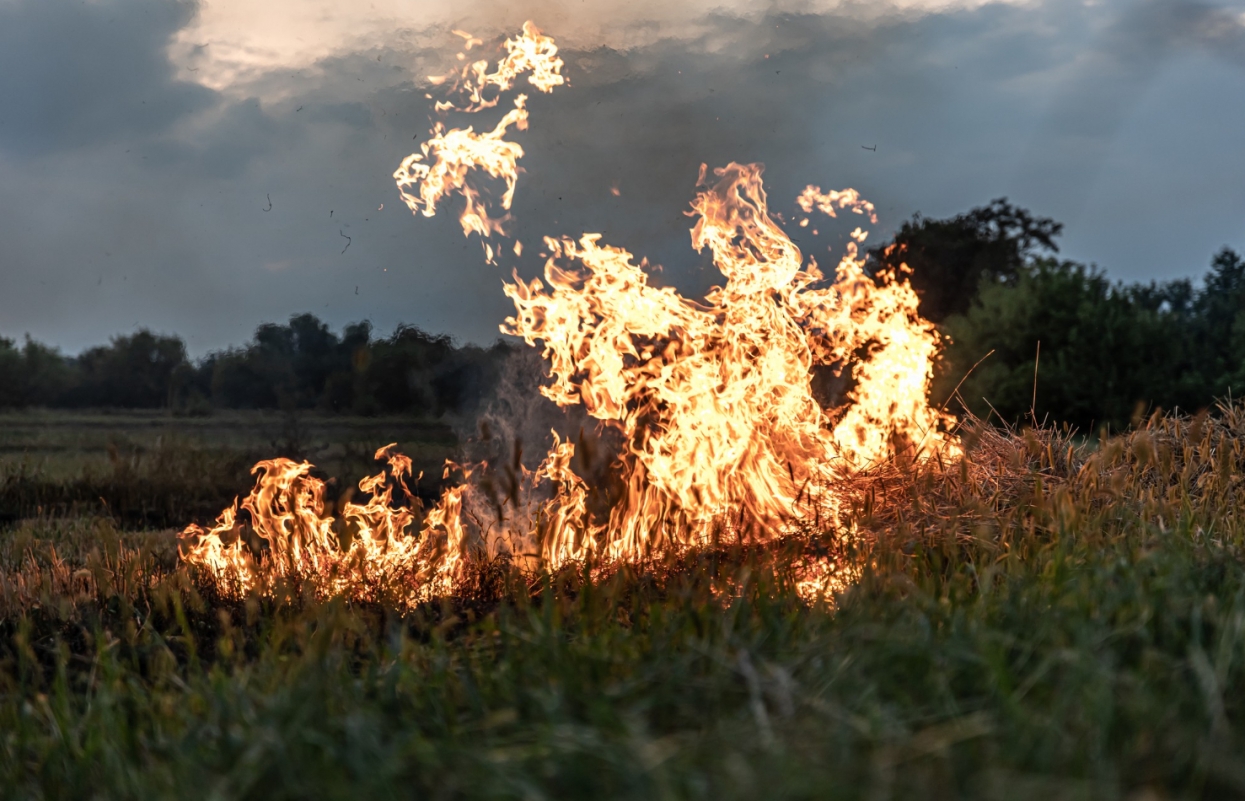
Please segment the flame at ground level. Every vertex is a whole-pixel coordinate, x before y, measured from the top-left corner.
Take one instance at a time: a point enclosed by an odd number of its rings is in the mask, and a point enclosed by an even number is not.
[[[377,453],[389,469],[360,483],[367,503],[346,503],[332,515],[309,464],[277,459],[256,465],[257,485],[247,499],[226,510],[208,530],[192,525],[183,533],[182,554],[240,592],[256,587],[267,575],[314,576],[328,592],[356,593],[379,582],[402,584],[407,600],[451,591],[470,560],[508,557],[531,569],[556,569],[572,561],[617,562],[733,538],[764,541],[810,526],[852,531],[844,506],[844,482],[881,464],[960,455],[945,416],[927,401],[939,336],[917,313],[918,298],[902,274],[868,274],[858,248],[868,234],[856,227],[831,280],[801,252],[769,213],[760,164],[731,164],[710,173],[703,166],[692,206],[692,246],[711,255],[724,280],[698,302],[649,283],[647,263],[589,233],[575,239],[547,239],[543,277],[504,285],[516,311],[501,328],[542,351],[549,381],[540,391],[560,407],[580,406],[618,445],[605,477],[612,493],[588,482],[575,443],[554,433],[552,447],[534,471],[517,462],[505,466],[499,492],[498,465],[473,464],[426,514],[406,486],[411,461],[387,448]],[[490,132],[434,124],[431,138],[402,162],[393,178],[410,210],[429,218],[450,198],[462,198],[462,231],[486,239],[505,234],[524,150],[505,136],[529,124],[525,94]],[[435,104],[437,112],[475,113],[496,107],[522,74],[541,93],[564,84],[556,44],[528,21],[521,34],[502,43],[507,54],[491,73],[485,59],[433,83],[449,86],[451,99]],[[874,207],[853,189],[825,191],[809,185],[795,201],[804,214],[850,212],[876,222]],[[848,389],[842,405],[828,412],[815,397],[812,378],[817,367],[838,371]],[[504,182],[499,211],[491,208],[480,175]],[[825,587],[832,573],[813,566],[804,580],[810,588]],[[484,243],[485,260],[493,263],[507,251]],[[469,47],[479,41],[459,31]]]
[[[696,250],[708,249],[725,280],[698,302],[648,282],[647,263],[589,233],[576,240],[547,240],[543,279],[515,279],[504,288],[517,310],[502,328],[543,351],[550,382],[540,391],[560,407],[579,405],[622,444],[608,469],[620,490],[607,509],[591,508],[591,487],[576,468],[576,444],[554,433],[553,445],[536,470],[513,465],[505,493],[484,489],[478,478],[496,465],[464,467],[465,480],[425,511],[409,490],[410,461],[388,447],[376,453],[388,468],[359,484],[367,500],[331,510],[310,464],[278,459],[258,463],[256,488],[208,528],[189,526],[183,534],[181,554],[239,592],[253,589],[268,575],[317,576],[326,592],[351,594],[378,583],[401,582],[410,601],[452,591],[468,561],[506,555],[531,569],[554,569],[578,559],[609,563],[734,537],[762,541],[813,525],[851,531],[840,487],[852,477],[886,463],[908,463],[960,455],[947,418],[929,404],[927,393],[940,342],[934,328],[917,315],[917,297],[902,274],[869,275],[855,245],[865,237],[858,228],[831,280],[788,238],[769,213],[759,165],[732,164],[701,176],[691,240]],[[844,373],[853,385],[840,408],[824,410],[813,394],[813,372],[819,364]],[[871,214],[873,208],[850,190],[824,195],[811,186],[806,197],[832,197],[840,207]],[[813,567],[804,583],[808,593],[822,591],[840,573]]]

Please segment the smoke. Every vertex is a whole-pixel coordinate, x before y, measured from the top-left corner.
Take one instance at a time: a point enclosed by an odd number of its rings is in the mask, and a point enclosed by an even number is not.
[[[372,0],[365,4],[347,4],[334,0],[273,0],[257,5],[249,0],[214,0],[201,6],[192,24],[179,33],[171,49],[176,62],[200,69],[197,80],[214,89],[238,94],[253,93],[268,74],[315,70],[326,60],[383,46],[398,46],[410,50],[437,48],[452,51],[463,43],[449,32],[460,28],[486,40],[514,32],[528,19],[555,30],[560,46],[576,52],[602,48],[623,51],[647,48],[661,42],[680,41],[726,53],[731,42],[717,38],[721,19],[733,19],[747,25],[759,25],[770,16],[823,16],[862,21],[901,17],[910,19],[982,7],[984,0],[899,0],[868,4],[843,0],[771,0],[763,5],[743,0],[692,0],[676,3],[659,0],[634,0],[624,3],[588,3],[565,0],[525,0],[519,3],[496,0],[436,0],[420,3],[416,14],[408,0]]]
[[[553,498],[552,487],[545,485],[533,495],[531,482],[522,480],[523,472],[537,470],[553,445],[555,433],[563,441],[569,440],[577,446],[572,466],[589,488],[588,507],[594,514],[604,518],[623,494],[618,458],[625,441],[616,429],[587,415],[582,406],[560,407],[540,394],[540,387],[549,381],[545,362],[536,348],[517,347],[503,364],[497,381],[478,416],[461,418],[454,423],[460,441],[460,461],[472,469],[477,491],[464,496],[470,519],[481,521],[502,518],[508,501],[511,509]]]
[[[536,349],[521,347],[514,350],[502,365],[497,382],[477,417],[458,421],[455,427],[463,447],[463,458],[469,462],[489,462],[495,464],[512,464],[517,462],[533,470],[552,443],[552,431],[557,430],[563,437],[577,425],[584,426],[585,420],[581,408],[561,409],[540,394],[539,389],[547,378],[545,363]]]

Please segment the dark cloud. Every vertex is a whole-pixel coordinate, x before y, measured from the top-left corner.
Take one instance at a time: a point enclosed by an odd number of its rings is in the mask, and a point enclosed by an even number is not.
[[[1129,8],[1110,26],[1102,37],[1099,53],[1129,71],[1152,69],[1177,50],[1191,48],[1206,49],[1245,66],[1245,20],[1227,9],[1196,0],[1142,0]]]
[[[789,215],[804,184],[857,188],[878,204],[882,221],[870,244],[916,211],[944,217],[1002,195],[1068,223],[1064,254],[1098,262],[1122,279],[1198,274],[1220,244],[1245,241],[1245,163],[1238,158],[1245,104],[1227,102],[1245,87],[1236,37],[1240,19],[1204,6],[1145,5],[1108,0],[1093,6],[1060,0],[1034,6],[995,5],[924,15],[776,14],[745,20],[721,14],[703,19],[691,35],[650,33],[640,47],[564,50],[570,84],[547,96],[530,90],[531,128],[514,136],[527,149],[514,208],[514,231],[527,248],[516,266],[527,276],[537,273],[540,236],[592,232],[664,265],[658,280],[699,292],[719,276],[689,245],[687,210],[700,164],[764,161],[772,208]],[[484,265],[479,241],[463,239],[451,206],[434,219],[412,216],[400,202],[390,175],[427,135],[429,108],[423,76],[442,70],[454,55],[393,42],[339,55],[300,71],[272,72],[225,97],[183,83],[168,62],[164,46],[193,9],[149,0],[71,6],[61,0],[0,1],[0,100],[27,104],[20,127],[0,130],[0,236],[7,262],[0,274],[0,335],[31,333],[74,350],[142,324],[185,335],[196,353],[243,340],[259,322],[310,310],[337,326],[368,317],[383,331],[405,321],[470,340],[489,341],[511,308],[500,290],[511,266]],[[790,229],[807,253],[841,252],[843,230]],[[61,117],[35,114],[39,103],[84,97]],[[502,109],[448,122],[491,127]],[[1076,137],[1095,136],[1097,155],[1087,164]],[[1078,198],[1091,198],[1092,223],[1077,224]],[[107,30],[110,9],[128,21],[115,36]],[[1129,106],[1112,105],[1115,94],[1139,98]],[[144,98],[162,113],[143,117]],[[1158,66],[1133,63],[1149,51]],[[10,102],[0,116],[14,125]],[[32,157],[57,150],[56,161]],[[557,37],[556,20],[541,23]]]
[[[295,122],[266,112],[256,98],[247,99],[219,105],[210,117],[196,121],[192,132],[154,137],[147,151],[149,155],[148,169],[172,169],[187,175],[208,176],[218,180],[238,178],[258,159],[270,154],[272,150],[287,146],[300,132]]]
[[[842,15],[784,14],[748,21],[723,16],[711,17],[695,39],[668,39],[627,51],[607,49],[567,53],[571,88],[530,98],[531,129],[514,137],[526,147],[525,169],[515,201],[516,231],[529,244],[546,234],[573,235],[589,230],[663,264],[662,279],[694,293],[721,279],[710,264],[689,249],[687,210],[702,163],[715,168],[732,162],[764,162],[772,209],[792,217],[796,194],[810,182],[826,189],[854,186],[887,206],[886,223],[895,227],[921,199],[905,181],[936,165],[947,134],[946,108],[956,105],[956,88],[947,84],[948,73],[966,61],[929,48],[912,48],[912,41],[976,40],[991,35],[990,53],[972,52],[966,63],[983,71],[1020,36],[1019,11],[992,7],[982,12],[946,17],[896,17],[865,23]],[[831,245],[841,254],[847,231],[860,220],[850,220],[848,226],[819,223],[820,235],[792,226],[793,239],[825,262]],[[536,270],[535,256],[526,265]]]
[[[1099,176],[1122,128],[1168,70],[1191,56],[1206,56],[1237,68],[1245,68],[1245,18],[1226,9],[1196,0],[1146,0],[1126,5],[1068,60],[1072,68],[1054,91],[1024,160],[1021,179],[1036,186],[1048,183],[1051,177],[1074,172],[1083,178],[1067,212],[1072,219],[1079,216],[1088,200],[1094,177]]]
[[[178,119],[210,103],[213,93],[176,75],[164,52],[170,36],[189,22],[195,12],[195,4],[152,0],[107,0],[85,3],[68,0],[19,0],[0,4],[0,148],[25,157],[104,142],[128,135],[142,135],[163,130]]]

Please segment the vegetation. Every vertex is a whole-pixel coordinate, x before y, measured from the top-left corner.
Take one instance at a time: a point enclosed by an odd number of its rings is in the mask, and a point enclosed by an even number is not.
[[[0,794],[16,797],[326,797],[427,796],[438,798],[1215,798],[1245,796],[1245,526],[1239,521],[1245,406],[1189,416],[1145,412],[1147,406],[1201,410],[1245,381],[1245,260],[1224,249],[1204,281],[1121,286],[1092,268],[1054,259],[1059,226],[999,201],[950,220],[912,220],[875,262],[909,265],[927,311],[951,338],[936,392],[963,402],[966,460],[906,470],[894,465],[842,486],[855,529],[819,525],[777,543],[730,542],[628,565],[574,565],[555,574],[525,575],[504,560],[477,563],[454,595],[419,607],[321,598],[303,579],[237,600],[176,560],[175,531],[195,518],[203,523],[248,486],[251,463],[278,455],[313,459],[344,493],[372,468],[371,452],[395,439],[429,477],[418,490],[436,495],[440,465],[457,445],[445,415],[467,415],[498,379],[509,348],[462,347],[409,327],[377,340],[365,323],[335,334],[309,314],[259,328],[252,343],[191,363],[178,339],[141,332],[70,358],[34,342],[0,344],[0,408],[0,450]],[[840,567],[839,592],[818,600],[799,589],[814,564]],[[1096,441],[1042,419],[1109,431]],[[994,428],[980,420],[1030,420],[1034,428]]]
[[[432,336],[413,326],[400,326],[389,338],[373,338],[369,322],[348,325],[340,337],[310,313],[293,316],[287,325],[261,324],[249,345],[210,354],[195,364],[189,360],[182,340],[141,330],[71,358],[29,339],[20,347],[10,340],[0,339],[0,408],[48,407],[81,409],[86,408],[166,409],[190,414],[205,413],[213,409],[304,409],[359,414],[411,414],[430,417],[471,411],[496,379],[497,368],[511,349],[500,341],[492,347],[455,346],[448,336]]]
[[[281,456],[310,460],[338,480],[330,489],[339,494],[377,469],[373,456],[377,448],[395,442],[413,461],[415,471],[426,476],[416,487],[429,500],[440,492],[443,461],[454,454],[458,440],[448,424],[392,416],[363,418],[300,412],[222,411],[207,417],[179,417],[151,411],[82,412],[33,410],[0,414],[0,525],[47,515],[105,515],[124,527],[181,527],[192,521],[209,522],[237,495],[249,491],[253,483],[248,471],[257,461]]]
[[[1238,464],[1245,453],[1245,410],[1231,407],[1215,418],[1159,418],[1090,450],[1049,429],[1016,433],[976,429],[966,463],[919,474],[888,473],[848,486],[861,527],[847,554],[864,572],[830,603],[802,602],[793,583],[808,558],[841,542],[831,531],[811,531],[774,549],[735,544],[593,575],[578,567],[553,576],[520,576],[501,562],[482,566],[458,596],[406,613],[381,605],[318,602],[294,584],[270,597],[226,601],[175,564],[171,532],[125,533],[107,519],[36,519],[9,528],[0,542],[0,788],[25,797],[326,797],[423,796],[447,798],[1218,798],[1245,793],[1241,720],[1245,719],[1245,531],[1235,512],[1241,500]]]
[[[952,218],[942,220],[926,218],[919,214],[903,224],[891,243],[874,251],[872,255],[879,266],[897,270],[904,264],[911,270],[910,281],[920,297],[920,313],[925,319],[938,323],[969,310],[982,283],[1014,285],[1033,257],[1058,253],[1057,240],[1063,225],[1047,218],[1034,217],[1028,210],[1016,208],[1002,198]]]
[[[1204,279],[1128,284],[1111,281],[1097,268],[1056,258],[1062,225],[1000,200],[946,220],[917,217],[903,225],[891,243],[870,253],[874,269],[906,269],[921,300],[919,310],[948,336],[948,343],[934,386],[935,403],[947,401],[950,409],[1013,424],[1031,418],[1073,425],[1086,435],[1123,430],[1156,408],[1195,412],[1245,389],[1245,259],[1226,247],[1215,256]],[[473,416],[498,382],[503,364],[516,350],[501,340],[488,348],[455,345],[449,338],[402,325],[389,337],[375,337],[367,321],[349,325],[338,335],[312,314],[300,314],[283,324],[261,324],[250,343],[190,360],[180,339],[141,330],[71,358],[28,338],[22,345],[0,338],[0,409],[165,409],[181,415],[205,415],[217,410],[299,410],[352,415]],[[823,376],[827,399],[839,398],[851,381]]]
[[[1159,408],[1196,412],[1245,389],[1245,259],[1226,247],[1215,256],[1200,286],[1187,279],[1139,284],[1112,282],[1097,268],[1054,258],[1061,225],[1000,201],[944,221],[917,217],[902,227],[891,246],[871,253],[877,268],[908,266],[925,315],[950,338],[933,392],[939,403],[960,389],[951,408],[1012,423],[1031,418],[1067,423],[1090,435],[1102,427],[1120,431]]]
[[[945,220],[916,217],[904,223],[892,242],[869,253],[874,269],[905,269],[920,298],[920,311],[948,336],[934,388],[935,401],[957,411],[1012,424],[1032,418],[1073,425],[1086,435],[1123,430],[1156,408],[1196,412],[1245,388],[1245,259],[1226,247],[1218,253],[1200,284],[1186,279],[1137,285],[1112,282],[1097,268],[1055,258],[1062,225],[1000,200]],[[401,326],[388,338],[376,338],[367,321],[346,326],[339,336],[312,314],[300,314],[285,324],[261,324],[250,343],[190,361],[181,339],[141,330],[71,358],[28,338],[22,345],[0,338],[0,409],[164,409],[189,416],[227,409],[302,410],[358,415],[471,416],[498,383],[502,365],[515,349],[501,340],[488,348],[455,345],[449,337],[431,335],[413,326]],[[851,382],[825,377],[827,398],[838,398]]]

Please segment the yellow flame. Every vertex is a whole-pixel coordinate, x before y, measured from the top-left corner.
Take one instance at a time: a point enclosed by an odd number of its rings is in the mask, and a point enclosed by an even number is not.
[[[797,198],[796,202],[805,213],[811,213],[814,208],[831,217],[837,217],[835,207],[849,210],[856,214],[867,215],[872,223],[877,224],[877,219],[874,204],[862,198],[857,190],[849,188],[838,191],[834,190],[824,193],[816,186],[810,185],[805,188]]]
[[[580,405],[624,444],[611,468],[625,491],[606,513],[590,512],[588,484],[574,468],[576,447],[558,436],[537,470],[514,466],[507,493],[488,489],[465,467],[466,483],[449,489],[426,516],[406,485],[411,461],[387,448],[376,453],[389,469],[360,483],[368,503],[346,503],[337,517],[325,512],[323,484],[310,475],[311,465],[278,459],[259,463],[256,489],[206,530],[191,525],[183,535],[183,557],[248,590],[270,574],[320,575],[326,592],[359,592],[385,577],[401,577],[411,600],[451,589],[469,557],[507,554],[526,566],[555,568],[573,559],[632,559],[662,548],[701,545],[724,533],[766,540],[815,521],[837,520],[843,511],[839,482],[889,459],[912,461],[960,454],[947,417],[930,406],[927,397],[940,337],[917,313],[918,298],[902,274],[869,274],[858,248],[868,234],[857,226],[830,278],[790,240],[769,210],[760,164],[731,164],[709,172],[703,165],[692,209],[691,246],[710,255],[724,280],[698,301],[649,283],[646,262],[590,233],[575,239],[547,239],[543,277],[503,285],[516,310],[500,329],[542,350],[550,380],[541,393],[560,406]],[[436,126],[432,140],[403,162],[395,177],[408,206],[428,217],[450,195],[464,196],[463,233],[502,234],[517,181],[521,148],[503,138],[509,126],[527,125],[524,94],[490,133]],[[474,111],[497,104],[482,94],[484,87],[510,88],[519,73],[544,92],[563,82],[554,44],[528,23],[494,73],[473,65],[459,77]],[[796,200],[804,213],[850,211],[876,221],[874,206],[852,189],[826,192],[809,185]],[[827,412],[814,396],[812,376],[817,366],[848,373],[850,387],[842,407]],[[466,181],[474,169],[505,181],[501,217],[489,215],[486,198]],[[842,577],[814,564],[799,585],[806,594],[823,593]],[[240,510],[268,549],[260,561],[244,541]],[[488,261],[504,252],[486,244]]]
[[[401,197],[411,211],[431,217],[436,213],[437,205],[450,196],[463,196],[466,206],[459,218],[465,235],[476,233],[483,237],[504,234],[519,172],[517,162],[525,154],[521,146],[504,138],[512,126],[522,131],[528,127],[527,95],[518,94],[513,107],[491,130],[477,133],[473,127],[449,129],[440,121],[433,127],[432,138],[422,144],[420,151],[404,158],[394,175]],[[490,73],[487,59],[471,63],[455,76],[431,77],[433,84],[450,84],[454,93],[466,96],[467,104],[460,106],[449,100],[435,103],[436,110],[474,112],[494,107],[523,73],[532,86],[545,94],[564,83],[563,62],[552,39],[542,34],[530,21],[524,24],[522,35],[504,41],[507,54]],[[506,183],[500,204],[505,213],[496,216],[490,212],[488,198],[467,180],[474,169]],[[467,40],[467,49],[481,41],[463,32],[454,32]],[[493,262],[491,248],[487,260]]]
[[[447,589],[461,553],[461,527],[446,515],[455,509],[456,492],[451,490],[418,526],[421,506],[406,484],[411,472],[411,459],[393,450],[393,444],[377,450],[376,459],[386,461],[388,469],[360,481],[359,488],[368,498],[366,503],[346,502],[337,518],[326,511],[324,482],[311,475],[312,464],[281,458],[259,462],[252,470],[258,481],[246,499],[224,510],[212,527],[188,526],[179,537],[179,551],[186,561],[200,565],[243,591],[255,589],[262,578],[308,576],[321,580],[329,593],[350,592],[360,587],[369,577],[401,575],[412,580],[412,601],[417,585],[422,591]],[[255,550],[244,541],[247,532],[262,541],[264,569],[256,562]],[[394,489],[400,489],[406,506],[394,506]],[[242,526],[238,511],[246,511],[250,524]],[[422,529],[421,537],[408,536]]]

